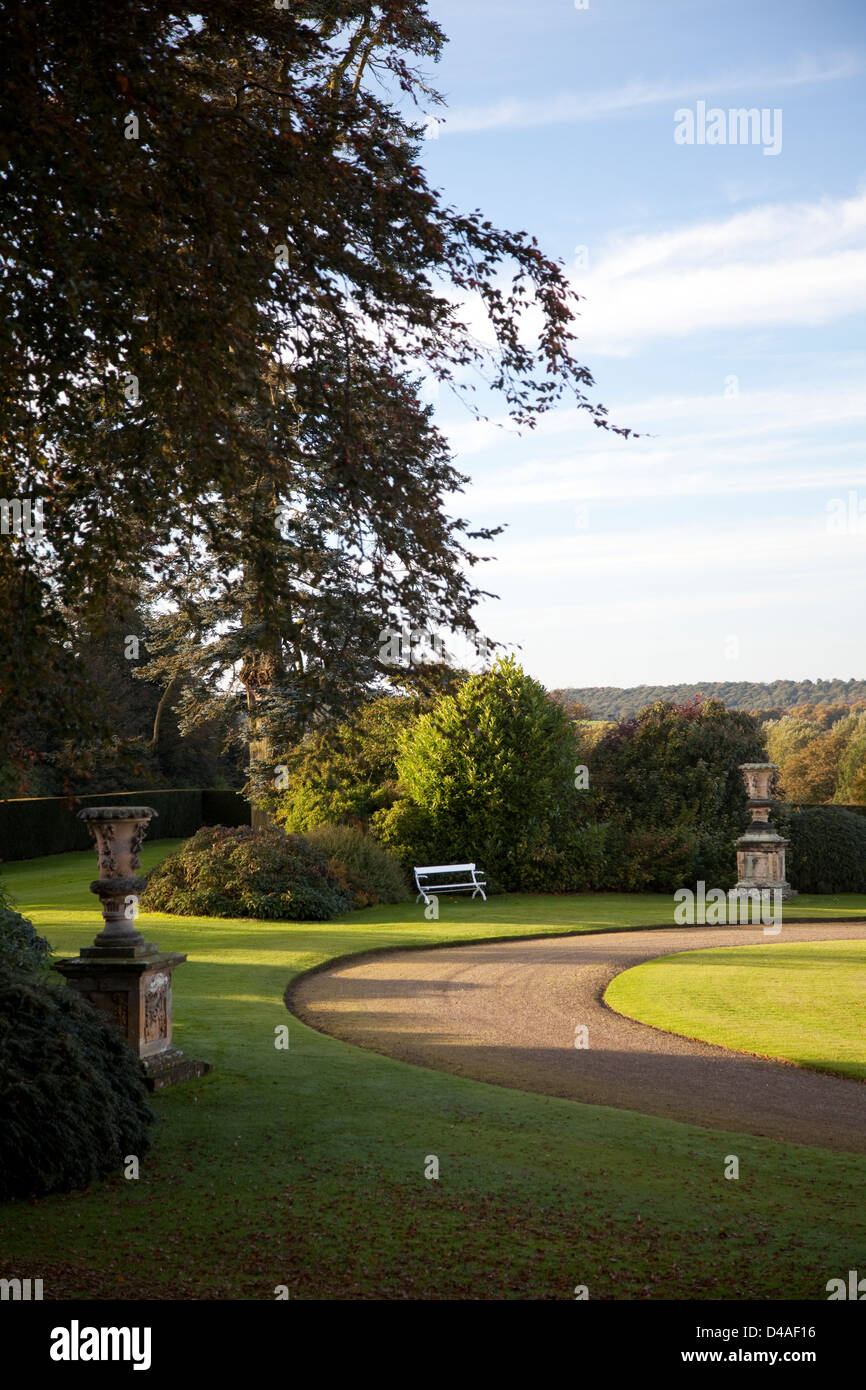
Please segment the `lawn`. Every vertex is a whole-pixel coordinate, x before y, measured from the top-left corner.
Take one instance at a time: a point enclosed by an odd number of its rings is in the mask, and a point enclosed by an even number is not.
[[[618,1012],[663,1029],[709,1042],[822,1070],[866,1080],[864,1001],[866,997],[866,942],[849,940],[836,942],[792,943],[735,947],[676,954],[636,966],[617,977],[606,990],[605,999]]]
[[[136,1182],[118,1175],[81,1192],[7,1206],[0,1211],[0,1274],[44,1278],[46,1297],[272,1299],[279,1284],[300,1299],[571,1299],[579,1283],[596,1299],[826,1299],[826,1281],[866,1264],[866,1160],[512,1091],[399,1063],[319,1034],[286,1015],[281,998],[292,976],[332,957],[388,945],[410,946],[497,936],[601,929],[670,921],[670,898],[586,895],[565,898],[512,896],[481,901],[442,898],[440,921],[427,921],[415,903],[360,912],[324,925],[155,917],[138,919],[148,938],[190,955],[175,975],[176,1039],[190,1055],[212,1061],[213,1075],[156,1095],[158,1134]],[[81,853],[7,866],[3,876],[14,897],[63,955],[76,952],[98,929],[98,905],[86,888],[95,871],[92,853]],[[164,841],[145,846],[144,863],[151,866],[172,846]],[[724,1180],[725,1155],[740,1156],[740,1180]],[[290,1047],[275,1049],[275,1028],[289,1022]],[[439,1157],[439,1181],[424,1179],[425,1160]]]

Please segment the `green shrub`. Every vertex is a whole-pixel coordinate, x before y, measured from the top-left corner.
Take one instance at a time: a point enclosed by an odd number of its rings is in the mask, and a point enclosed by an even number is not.
[[[143,1066],[120,1033],[72,989],[2,964],[0,978],[0,1200],[79,1188],[113,1172],[119,1174],[127,1154],[143,1155],[149,1147],[154,1115],[148,1106]]]
[[[585,827],[575,827],[558,845],[550,844],[528,848],[517,865],[521,891],[540,893],[570,893],[591,891],[600,887],[604,880],[606,853],[607,827],[603,825],[589,825]]]
[[[772,827],[784,838],[790,840],[792,836],[791,822],[794,811],[807,808],[796,808],[783,801],[779,801],[774,804],[770,811],[769,820]],[[790,848],[787,853],[787,858],[790,862],[791,853]],[[786,872],[792,866],[787,861]]]
[[[391,806],[380,810],[372,816],[371,831],[398,861],[406,873],[410,874],[415,865],[444,862],[457,862],[448,847],[436,833],[432,818],[428,811],[407,798],[400,798]]]
[[[717,700],[680,706],[658,702],[606,732],[590,757],[590,781],[599,800],[600,819],[618,821],[630,828],[663,830],[674,826],[719,833],[730,844],[748,824],[747,796],[740,767],[743,762],[764,761],[763,745],[754,718],[745,712],[728,710]]]
[[[355,908],[405,901],[409,896],[407,881],[398,860],[373,838],[351,825],[324,824],[307,832],[305,838],[326,861],[331,872],[350,894]]]
[[[290,836],[277,829],[254,830],[247,827],[205,827],[151,871],[140,903],[141,911],[164,911],[181,915],[258,918],[268,920],[326,920],[351,908],[351,897],[326,866],[323,856],[299,836]]]
[[[686,879],[675,886],[695,888],[697,880],[701,880],[709,887],[719,888],[727,892],[738,880],[735,837],[731,836],[730,827],[703,823],[694,832],[692,863]]]
[[[402,799],[372,818],[373,831],[406,864],[476,862],[510,890],[521,888],[521,863],[551,843],[559,844],[582,809],[574,783],[576,743],[574,729],[561,707],[550,700],[544,688],[509,658],[466,680],[454,694],[440,698],[430,713],[421,716],[404,734],[397,763]]]
[[[13,909],[4,890],[0,886],[0,967],[29,971],[47,970],[51,949],[49,942],[38,934],[29,921]]]
[[[698,880],[703,880],[707,886],[726,890],[736,883],[736,855],[733,843],[725,839],[724,834],[702,826],[644,827],[629,828],[621,822],[610,822],[605,827],[604,854],[600,876],[591,886],[610,892],[673,892],[682,887],[695,888]]]
[[[683,886],[693,886],[700,877],[708,884],[728,889],[736,880],[734,847],[720,843],[707,831],[686,827],[629,829],[620,823],[576,825],[556,839],[547,836],[514,845],[512,881],[519,891],[535,893],[618,892],[672,892]],[[385,833],[412,830],[417,821],[417,809],[407,804],[401,816],[396,807],[383,819]],[[401,848],[409,855],[406,863],[445,862],[441,854],[420,855],[412,859],[412,841]],[[488,896],[496,892],[495,879],[488,875]],[[483,859],[479,859],[479,867],[486,869]]]
[[[780,833],[787,835],[791,842],[786,861],[787,876],[793,888],[802,893],[866,893],[866,817],[834,806],[823,806],[774,815],[773,819]]]
[[[697,846],[695,832],[682,826],[663,830],[652,828],[630,830],[626,833],[623,849],[623,858],[619,883],[622,890],[630,892],[674,892],[677,888],[690,885],[694,878],[694,864]]]
[[[417,719],[422,703],[417,697],[388,695],[365,703],[352,719],[333,728],[324,727],[309,734],[302,743],[279,759],[287,767],[288,783],[285,789],[265,803],[288,832],[303,833],[325,823],[351,824],[367,830],[372,814],[394,800],[397,777],[396,764],[400,737]]]

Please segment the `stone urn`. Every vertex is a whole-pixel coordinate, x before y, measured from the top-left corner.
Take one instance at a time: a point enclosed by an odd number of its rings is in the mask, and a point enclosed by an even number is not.
[[[206,1074],[212,1069],[209,1063],[190,1060],[173,1045],[172,971],[188,959],[183,953],[161,952],[155,944],[146,942],[135,926],[139,897],[146,883],[139,875],[141,847],[151,820],[157,813],[147,806],[103,806],[87,808],[78,813],[91,834],[98,856],[99,877],[89,885],[101,904],[104,926],[90,947],[82,947],[78,957],[58,961],[54,968],[67,979],[67,983],[104,1014],[123,1035],[144,1064],[148,1087],[155,1089]]]
[[[134,925],[139,897],[145,885],[144,879],[138,876],[141,849],[150,821],[159,813],[148,807],[88,807],[78,813],[78,819],[85,823],[97,850],[99,877],[90,884],[91,891],[99,897],[105,925],[94,941],[94,947],[110,950],[122,950],[125,954],[143,950],[145,943],[141,934]]]
[[[784,901],[796,895],[786,879],[785,855],[789,842],[780,836],[769,823],[769,813],[775,801],[773,793],[773,780],[778,769],[776,764],[749,763],[740,765],[749,799],[748,804],[753,821],[736,843],[738,871],[736,892],[761,891],[778,891]]]

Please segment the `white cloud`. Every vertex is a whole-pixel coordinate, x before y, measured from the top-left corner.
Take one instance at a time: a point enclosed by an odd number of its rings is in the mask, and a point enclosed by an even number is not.
[[[727,216],[717,222],[702,222],[656,234],[615,238],[603,258],[604,274],[609,278],[618,278],[648,270],[675,269],[713,264],[763,264],[769,248],[780,258],[801,257],[827,251],[863,248],[866,229],[866,191],[846,199],[823,199],[814,203],[770,204]]]
[[[694,101],[721,93],[772,93],[778,89],[845,79],[861,71],[862,64],[855,55],[846,55],[820,63],[803,63],[796,71],[784,73],[756,72],[750,75],[725,75],[684,82],[652,83],[637,81],[616,88],[585,95],[567,92],[531,100],[502,101],[484,106],[457,108],[449,112],[441,129],[443,134],[450,134],[590,121],[642,110],[650,106]]]
[[[543,416],[533,435],[533,453],[525,455],[527,441],[490,423],[455,425],[448,434],[459,460],[488,452],[495,463],[495,474],[489,473],[480,460],[474,470],[475,482],[460,501],[460,507],[489,517],[492,508],[510,506],[530,507],[629,498],[817,493],[819,506],[842,489],[859,488],[866,497],[866,452],[859,437],[852,439],[845,433],[866,420],[866,395],[861,388],[838,384],[793,390],[770,389],[724,398],[720,377],[718,394],[689,397],[660,397],[617,405],[616,419],[653,437],[625,441],[590,429],[582,412],[567,408]]]
[[[723,330],[763,329],[775,326],[820,325],[866,311],[866,189],[850,198],[768,205],[715,220],[679,226],[653,235],[617,236],[605,246],[589,248],[589,271],[571,271],[571,283],[581,298],[575,323],[581,358],[590,360],[600,354],[629,357],[649,342]],[[460,316],[478,343],[492,348],[494,340],[488,316],[479,295],[455,297]],[[524,313],[521,332],[528,342],[537,336],[542,316],[533,304]]]
[[[771,325],[822,324],[866,310],[866,192],[849,199],[770,206],[650,236],[620,238],[598,256],[589,274],[574,281],[578,292],[586,296],[581,306],[580,333],[586,352],[631,353],[643,342],[663,337],[677,337],[729,328],[764,328]]]
[[[803,569],[804,554],[809,556],[809,567],[830,567],[838,580],[842,573],[854,581],[861,575],[866,546],[866,535],[841,536],[827,531],[824,517],[816,516],[814,525],[790,525],[779,519],[773,527],[764,520],[746,525],[714,525],[711,517],[703,528],[686,524],[666,530],[602,533],[580,532],[571,536],[509,544],[500,541],[497,552],[496,579],[542,580],[610,576],[622,581],[628,575],[633,582],[688,573],[693,588],[706,578],[717,592],[721,576],[728,573],[735,582],[733,588],[749,587],[752,577],[763,573],[778,580],[784,573],[796,573]]]

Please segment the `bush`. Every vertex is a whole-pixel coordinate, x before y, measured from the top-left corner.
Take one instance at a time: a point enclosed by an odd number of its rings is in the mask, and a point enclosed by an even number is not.
[[[391,807],[385,808],[374,814],[371,824],[372,832],[397,860],[408,875],[415,865],[444,862],[458,862],[437,836],[432,819],[427,810],[407,798],[400,798]],[[480,857],[470,855],[480,863]]]
[[[404,735],[397,763],[402,801],[372,817],[374,832],[406,863],[476,862],[510,890],[521,888],[521,864],[551,843],[559,845],[581,810],[574,782],[576,743],[574,729],[562,708],[549,699],[544,688],[509,658],[466,680],[454,694],[440,698],[430,713],[421,716]]]
[[[673,826],[719,832],[730,844],[748,824],[747,796],[740,767],[741,763],[766,760],[754,719],[744,711],[727,711],[720,702],[712,700],[680,707],[659,702],[605,733],[591,757],[591,784],[598,794],[602,819],[612,819],[632,828],[664,830]]]
[[[0,967],[4,967],[32,972],[47,969],[51,950],[49,942],[38,934],[30,922],[11,907],[4,890],[0,887]]]
[[[288,786],[270,803],[275,817],[289,832],[302,833],[326,823],[350,824],[366,830],[374,813],[394,800],[397,777],[396,763],[400,737],[416,722],[422,703],[417,697],[387,695],[365,704],[351,720],[331,729],[326,727],[312,733],[296,748],[279,760],[287,766]]]
[[[787,855],[786,870],[791,885],[799,892],[825,894],[866,892],[866,818],[856,813],[835,806],[825,806],[774,815],[773,819],[780,833],[787,835],[791,842]]]
[[[695,831],[684,827],[673,827],[669,829],[642,828],[624,832],[621,843],[621,861],[617,865],[615,856],[611,856],[607,888],[612,891],[643,892],[674,892],[677,888],[693,884],[695,877],[694,868],[699,839]],[[714,877],[708,881],[716,886]]]
[[[114,1172],[119,1174],[127,1154],[143,1155],[149,1147],[154,1116],[148,1105],[143,1066],[120,1033],[72,989],[2,965],[0,969],[0,1140],[0,1200],[69,1190]]]
[[[407,881],[397,859],[375,840],[352,826],[333,824],[324,824],[308,832],[305,837],[317,852],[326,859],[329,870],[350,895],[355,908],[405,901],[409,896]]]
[[[666,892],[701,881],[727,891],[737,881],[734,842],[748,824],[747,799],[740,763],[765,760],[756,721],[743,711],[729,711],[716,699],[678,706],[660,701],[606,732],[587,759],[591,774],[590,812],[601,822],[609,822],[604,887],[611,891]]]
[[[590,891],[598,888],[604,879],[608,827],[602,824],[575,828],[561,844],[529,848],[519,863],[518,872],[522,891],[541,893],[569,893]]]
[[[141,911],[163,911],[183,915],[255,918],[269,920],[326,920],[352,908],[351,895],[329,870],[323,856],[300,837],[287,835],[276,829],[253,830],[247,827],[203,827],[175,853],[163,860],[149,875],[140,903]]]

